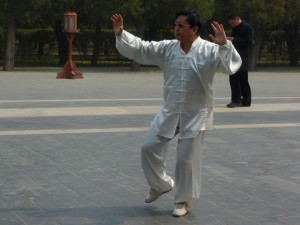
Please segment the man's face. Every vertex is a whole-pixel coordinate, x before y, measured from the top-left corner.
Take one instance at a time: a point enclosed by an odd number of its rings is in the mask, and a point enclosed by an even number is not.
[[[174,24],[174,34],[176,39],[182,42],[192,39],[190,38],[195,34],[195,30],[197,31],[195,27],[191,27],[191,26],[187,21],[186,16],[179,16],[176,20]]]
[[[235,19],[230,19],[228,20],[228,24],[229,24],[231,28],[237,27],[240,23],[240,22],[239,18],[233,18]]]

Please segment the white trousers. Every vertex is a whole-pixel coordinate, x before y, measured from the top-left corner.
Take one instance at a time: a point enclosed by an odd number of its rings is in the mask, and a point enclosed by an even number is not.
[[[175,194],[174,203],[186,202],[190,207],[199,200],[201,185],[201,165],[202,145],[205,131],[199,131],[197,138],[185,139],[178,139],[177,155],[175,173]],[[166,138],[156,134],[154,130],[150,128],[146,136],[141,149],[141,163],[147,181],[150,187],[158,191],[163,192],[170,189],[171,178],[166,171],[166,155],[168,144],[172,139]]]

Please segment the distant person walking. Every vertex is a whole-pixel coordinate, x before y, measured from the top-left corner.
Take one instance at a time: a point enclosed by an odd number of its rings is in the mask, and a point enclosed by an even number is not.
[[[226,37],[231,40],[234,46],[240,55],[242,59],[242,65],[239,70],[239,71],[229,77],[229,79],[231,90],[231,102],[226,106],[230,108],[245,106],[251,106],[251,90],[250,85],[248,79],[249,59],[251,48],[253,41],[253,30],[251,26],[243,21],[240,16],[234,15],[230,15],[228,18],[228,22],[232,29],[231,37]]]
[[[231,42],[227,40],[223,26],[214,21],[211,25],[215,35],[210,35],[213,43],[200,38],[199,34],[202,25],[198,13],[194,11],[184,10],[176,14],[174,25],[174,34],[176,39],[159,41],[144,41],[123,29],[123,18],[119,13],[112,16],[113,27],[116,38],[116,46],[121,54],[140,63],[160,66],[163,71],[164,84],[163,82],[164,101],[159,111],[156,115],[146,136],[141,151],[141,164],[150,188],[149,194],[145,200],[146,204],[155,201],[163,194],[171,190],[175,185],[175,194],[173,216],[184,216],[187,212],[187,208],[192,206],[199,199],[201,182],[201,162],[202,144],[205,131],[213,128],[213,77],[218,70],[229,75],[235,73],[241,65],[241,58]],[[178,134],[177,158],[175,172],[175,182],[166,172],[166,155],[168,143]]]

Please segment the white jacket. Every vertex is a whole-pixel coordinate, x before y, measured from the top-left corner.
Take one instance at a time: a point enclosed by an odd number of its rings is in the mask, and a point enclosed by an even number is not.
[[[179,132],[179,138],[194,138],[197,134],[199,130],[206,130],[213,129],[213,79],[216,72],[219,71],[229,75],[237,72],[242,63],[240,56],[230,41],[221,46],[202,39],[199,37],[194,41],[190,50],[187,54],[183,51],[178,40],[164,40],[159,42],[151,41],[152,42],[144,41],[124,30],[120,36],[116,36],[116,46],[119,52],[126,57],[135,61],[141,64],[155,65],[161,68],[164,74],[164,101],[160,109],[151,124],[152,128],[160,135],[169,138],[173,138],[177,127],[180,127]]]

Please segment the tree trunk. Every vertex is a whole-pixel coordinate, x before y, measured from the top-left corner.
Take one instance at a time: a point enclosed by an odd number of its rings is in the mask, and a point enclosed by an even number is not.
[[[141,38],[143,39],[145,30],[145,21],[141,21],[137,24],[136,29],[136,35]],[[140,67],[141,67],[139,63],[138,63],[133,60],[132,59],[131,67],[131,71],[140,71]]]
[[[299,28],[299,21],[295,21],[289,24],[284,27],[284,31],[286,39],[288,50],[290,65],[291,66],[297,66],[298,64],[298,59],[300,48],[298,41],[299,36],[298,32]]]
[[[65,64],[68,59],[68,42],[66,38],[64,33],[62,31],[62,25],[61,20],[56,20],[55,23],[55,32],[57,40],[58,45],[59,61],[59,65],[62,66]]]
[[[6,26],[7,27],[6,42],[5,56],[3,68],[4,71],[13,71],[14,69],[14,61],[15,53],[14,55],[15,49],[14,50],[15,34],[15,14],[13,1],[9,1],[7,17],[7,21]]]
[[[97,64],[98,58],[99,60],[100,48],[100,34],[101,30],[100,23],[97,23],[96,26],[95,32],[93,40],[94,43],[93,44],[94,48],[93,46],[93,55],[91,60],[91,64],[92,66],[96,66]]]
[[[251,49],[250,56],[250,63],[249,70],[254,70],[256,67],[259,53],[261,44],[262,42],[262,34],[259,32],[258,31],[255,35],[254,40],[254,42]]]

